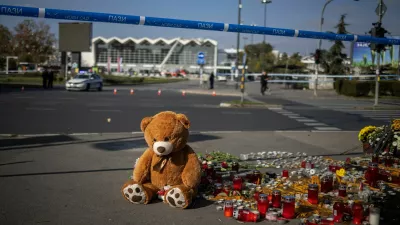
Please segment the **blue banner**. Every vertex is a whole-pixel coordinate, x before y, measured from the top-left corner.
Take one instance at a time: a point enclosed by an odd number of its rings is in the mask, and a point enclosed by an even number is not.
[[[149,17],[130,15],[104,13],[66,10],[16,6],[0,5],[0,15],[43,18],[67,20],[82,21],[129,24],[149,26],[204,30],[216,31],[237,32],[243,33],[267,35],[305,38],[314,39],[340,40],[342,41],[376,43],[388,45],[400,45],[400,40],[391,38],[374,38],[370,36],[338,34],[332,33],[277,28],[242,25],[222,23],[215,22],[197,21],[175,19],[163,18]]]

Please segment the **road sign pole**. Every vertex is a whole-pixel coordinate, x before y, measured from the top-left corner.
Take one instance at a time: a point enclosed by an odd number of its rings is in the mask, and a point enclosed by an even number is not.
[[[378,106],[379,92],[379,88],[380,72],[380,61],[381,53],[378,49],[377,54],[378,52],[377,59],[377,68],[375,80],[375,97],[374,106]]]
[[[241,104],[245,103],[244,102],[245,85],[245,73],[247,61],[247,57],[246,53],[244,53],[243,58],[243,66],[241,80],[241,88],[240,86],[242,94],[241,97]]]

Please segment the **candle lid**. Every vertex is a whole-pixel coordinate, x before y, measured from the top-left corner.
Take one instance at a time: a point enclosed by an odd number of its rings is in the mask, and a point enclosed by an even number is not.
[[[218,188],[222,188],[222,184],[220,183],[215,183],[215,187]]]
[[[282,193],[278,190],[273,190],[272,194],[275,195],[279,195]]]
[[[377,168],[378,167],[378,163],[371,162],[369,165],[371,167]]]
[[[312,189],[318,189],[318,184],[309,184],[308,187]]]
[[[295,196],[284,196],[284,200],[286,201],[290,201],[291,203],[291,201],[295,201]]]

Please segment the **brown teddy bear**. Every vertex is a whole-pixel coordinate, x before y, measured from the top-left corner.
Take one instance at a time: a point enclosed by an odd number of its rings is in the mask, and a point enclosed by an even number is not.
[[[133,179],[124,184],[121,191],[124,197],[132,203],[141,204],[147,204],[157,196],[158,191],[167,189],[164,195],[164,202],[175,208],[186,208],[191,204],[192,200],[196,195],[197,187],[199,185],[201,177],[201,166],[196,154],[187,143],[189,132],[190,122],[184,114],[179,114],[169,111],[164,111],[152,117],[146,117],[141,120],[141,127],[148,147],[138,160],[133,172]]]

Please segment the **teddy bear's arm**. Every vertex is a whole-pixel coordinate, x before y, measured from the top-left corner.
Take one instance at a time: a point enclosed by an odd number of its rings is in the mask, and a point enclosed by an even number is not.
[[[186,146],[186,148],[188,160],[182,173],[182,180],[184,185],[190,188],[194,188],[200,184],[201,174],[201,167],[197,156],[190,146]]]
[[[137,163],[133,172],[133,180],[138,183],[142,183],[145,182],[147,177],[148,177],[150,170],[152,159],[154,153],[151,149],[147,149],[140,157]]]

